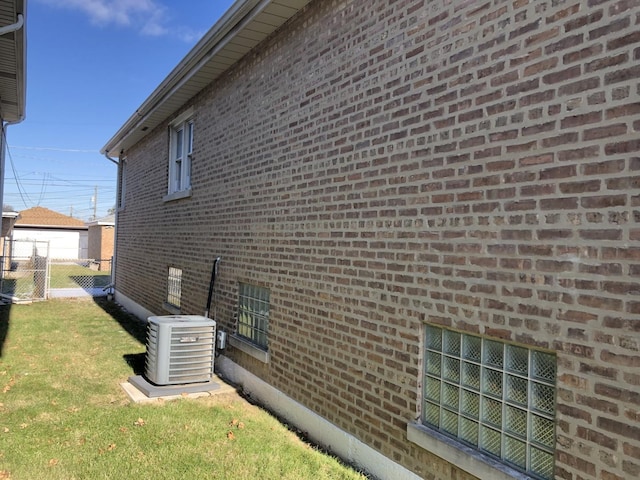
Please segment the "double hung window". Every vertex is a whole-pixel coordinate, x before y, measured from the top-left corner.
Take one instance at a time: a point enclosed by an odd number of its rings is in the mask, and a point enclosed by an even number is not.
[[[194,122],[190,111],[187,114],[180,117],[171,124],[170,137],[169,193],[182,192],[191,189],[191,167],[193,148]]]

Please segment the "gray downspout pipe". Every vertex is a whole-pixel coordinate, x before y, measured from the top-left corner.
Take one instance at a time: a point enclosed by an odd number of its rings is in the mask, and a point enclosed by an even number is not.
[[[117,183],[116,202],[114,220],[114,250],[112,258],[111,273],[111,280],[110,284],[113,291],[113,298],[115,298],[115,281],[116,265],[117,243],[118,217],[118,202],[120,194],[121,187],[120,183],[121,177],[122,179],[120,169],[124,167],[121,162],[109,156],[109,152],[108,151],[104,153],[104,157],[116,165],[118,169],[117,176]]]
[[[2,27],[0,27],[0,36],[19,30],[24,24],[24,18],[22,14],[18,14],[17,16],[17,20],[15,23]]]

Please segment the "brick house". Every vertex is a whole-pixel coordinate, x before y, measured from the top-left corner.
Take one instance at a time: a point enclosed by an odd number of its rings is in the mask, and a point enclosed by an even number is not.
[[[217,363],[219,371],[328,448],[380,478],[472,479],[533,478],[621,480],[640,477],[640,4],[628,0],[546,1],[239,0],[188,54],[102,149],[120,167],[116,246],[116,299],[141,317],[172,312],[200,314],[205,308],[212,259],[222,256],[214,301],[215,319],[232,338]]]

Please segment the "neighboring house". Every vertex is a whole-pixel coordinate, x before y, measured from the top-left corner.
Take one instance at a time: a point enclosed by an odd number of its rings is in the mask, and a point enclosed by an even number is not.
[[[44,243],[38,245],[48,244],[48,257],[55,259],[63,259],[74,260],[87,258],[88,236],[88,228],[84,221],[59,213],[43,207],[34,207],[20,212],[20,216],[14,225],[12,240],[33,240]],[[30,255],[30,251],[20,252],[17,245],[12,254],[19,256]],[[45,252],[39,252],[40,255],[46,255]]]
[[[9,211],[2,211],[2,218],[0,238],[0,253],[3,257],[3,263],[0,270],[4,271],[10,269],[11,253],[7,241],[11,238],[13,227],[19,216],[19,212]]]
[[[0,137],[0,204],[3,204],[4,192],[5,162],[7,131],[8,126],[14,124],[22,122],[25,118],[26,100],[26,25],[25,21],[26,13],[26,2],[22,0],[0,0],[0,117],[0,125],[2,131]],[[4,233],[6,229],[2,225],[0,229]],[[2,222],[5,220],[3,215]]]
[[[220,328],[230,333],[230,345],[216,361],[219,371],[323,445],[381,478],[496,479],[515,478],[624,480],[640,476],[640,9],[637,2],[600,0],[587,2],[529,1],[239,0],[188,54],[102,149],[119,167],[115,284],[117,300],[140,317],[171,312],[200,314],[205,310],[212,260],[222,256],[212,310]]]
[[[2,211],[2,226],[1,235],[2,239],[12,236],[13,227],[15,223],[19,217],[19,213],[12,211]]]
[[[87,258],[95,260],[94,264],[98,270],[107,271],[111,269],[111,261],[114,251],[115,214],[106,216],[88,223],[88,250]]]

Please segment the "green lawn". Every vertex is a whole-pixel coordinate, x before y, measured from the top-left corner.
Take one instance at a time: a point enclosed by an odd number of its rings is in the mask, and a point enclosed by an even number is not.
[[[144,327],[104,300],[71,300],[65,299],[1,308],[0,313],[0,479],[22,480],[45,479],[74,480],[139,478],[144,479],[208,478],[219,480],[315,479],[364,479],[367,478],[301,440],[274,417],[235,394],[148,404],[132,404],[119,385],[135,372],[130,364],[138,364],[144,353]]]
[[[50,281],[49,288],[53,289],[68,288],[97,288],[104,287],[110,284],[111,280],[110,272],[93,270],[87,267],[75,264],[51,264],[50,269]],[[43,273],[34,271],[33,267],[13,272],[7,272],[2,283],[2,294],[21,299],[40,298],[44,296],[45,277]]]
[[[50,288],[66,288],[89,287],[103,287],[109,284],[111,280],[110,272],[98,271],[79,265],[72,264],[70,265],[52,264],[50,268]]]

